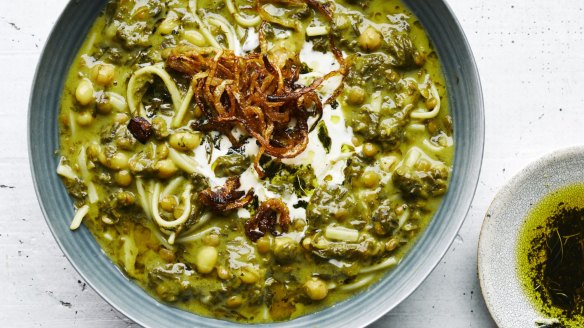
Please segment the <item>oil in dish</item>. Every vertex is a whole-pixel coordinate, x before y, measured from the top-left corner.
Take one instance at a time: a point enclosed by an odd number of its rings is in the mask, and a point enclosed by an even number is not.
[[[241,322],[256,323],[288,320],[323,309],[366,289],[398,263],[433,216],[447,190],[453,156],[453,129],[439,60],[418,20],[400,1],[235,0],[120,0],[109,2],[89,33],[71,68],[62,96],[60,118],[61,159],[57,171],[75,202],[76,211],[70,227],[74,230],[84,223],[116,265],[155,298],[200,315]]]
[[[551,327],[581,327],[584,322],[584,268],[582,264],[584,260],[584,200],[581,196],[584,192],[584,184],[577,184],[564,187],[549,194],[536,205],[528,215],[525,224],[520,233],[518,249],[518,273],[525,291],[538,310],[552,320],[544,323]]]

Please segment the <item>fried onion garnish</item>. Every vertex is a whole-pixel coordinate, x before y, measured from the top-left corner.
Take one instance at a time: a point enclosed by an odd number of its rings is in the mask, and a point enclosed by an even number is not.
[[[260,204],[254,217],[248,220],[245,224],[245,232],[247,237],[254,242],[268,233],[277,236],[281,234],[281,232],[287,232],[289,227],[290,219],[288,207],[279,199],[272,198],[265,201]],[[279,226],[281,230],[279,233],[276,226]]]
[[[293,158],[303,152],[308,144],[309,134],[323,116],[323,103],[315,90],[326,80],[334,76],[341,76],[341,82],[324,104],[332,103],[342,90],[343,80],[347,72],[347,67],[341,52],[335,45],[332,35],[329,35],[330,47],[341,68],[314,80],[308,87],[297,84],[302,66],[298,54],[287,53],[284,48],[280,54],[269,53],[264,33],[267,22],[264,18],[259,30],[260,52],[239,56],[228,50],[209,51],[208,47],[203,51],[179,49],[171,53],[166,62],[168,67],[189,77],[203,73],[204,76],[193,81],[195,103],[203,112],[203,119],[191,124],[192,129],[205,132],[216,131],[226,135],[236,148],[243,142],[234,136],[233,129],[241,128],[257,141],[260,147],[254,163],[254,168],[260,177],[264,177],[264,172],[258,164],[261,153],[278,158]],[[300,0],[304,3],[323,15],[329,22],[333,19],[329,8],[313,0]],[[315,120],[309,127],[309,119]]]
[[[198,197],[200,202],[211,209],[216,212],[222,213],[241,208],[250,203],[253,199],[253,189],[249,190],[247,194],[243,191],[237,190],[240,186],[239,177],[231,177],[226,182],[224,186],[217,188],[209,188],[201,191]]]

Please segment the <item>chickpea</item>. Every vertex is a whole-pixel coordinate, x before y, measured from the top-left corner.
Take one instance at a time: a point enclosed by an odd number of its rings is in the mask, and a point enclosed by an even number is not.
[[[92,68],[91,73],[92,78],[98,85],[105,86],[111,84],[114,78],[115,74],[115,67],[110,64],[101,63],[96,65]]]
[[[163,139],[169,136],[169,133],[166,121],[162,117],[158,116],[157,116],[152,119],[152,128],[157,139]]]
[[[453,130],[453,118],[449,115],[448,115],[443,119],[443,123],[446,130],[445,131],[450,133],[448,134],[452,134]]]
[[[178,132],[171,135],[169,139],[169,144],[171,147],[181,151],[187,151],[192,150],[198,146],[200,142],[201,138],[199,134],[192,133],[190,132],[184,131],[182,132]]]
[[[364,193],[362,200],[367,203],[373,203],[378,201],[379,195],[377,192],[367,192],[369,193]]]
[[[155,50],[151,50],[149,53],[149,55],[150,59],[154,62],[158,62],[163,61],[163,60],[162,56],[161,51]]]
[[[439,126],[438,125],[435,120],[430,120],[432,121],[428,121],[426,125],[427,127],[428,132],[432,135],[433,135],[437,134],[440,130]]]
[[[244,284],[254,284],[259,281],[260,275],[258,271],[258,270],[253,267],[249,266],[248,266],[241,268],[240,272],[239,277]]]
[[[241,296],[237,295],[230,297],[226,302],[227,307],[232,308],[236,308],[242,305],[243,301],[243,299]]]
[[[386,251],[390,252],[391,251],[396,250],[399,245],[399,241],[395,238],[391,238],[385,243],[385,247]]]
[[[363,104],[366,95],[364,89],[358,86],[352,86],[347,89],[347,97],[346,99],[349,104],[354,105],[359,105]]]
[[[112,109],[116,110],[118,112],[123,112],[127,110],[127,106],[126,99],[121,95],[117,93],[113,92],[105,92],[106,96],[112,107]]]
[[[416,52],[414,56],[414,60],[415,64],[419,67],[423,65],[426,61],[426,57],[424,54],[417,52]]]
[[[178,204],[178,201],[176,197],[172,195],[168,195],[164,197],[159,201],[159,203],[160,207],[165,211],[169,212],[173,212],[175,208]]]
[[[361,48],[366,51],[374,51],[378,49],[381,45],[382,37],[380,33],[377,29],[372,26],[368,26],[358,38],[358,42]]]
[[[299,252],[299,246],[297,242],[291,238],[287,237],[277,237],[274,241],[273,250],[274,256],[279,263],[287,263],[295,259]]]
[[[372,143],[366,142],[368,143],[363,144],[363,148],[362,150],[364,155],[368,157],[374,157],[379,151],[379,150],[378,146]]]
[[[387,172],[391,172],[393,170],[392,169],[398,161],[397,157],[393,156],[385,156],[380,159],[380,167],[383,171]]]
[[[220,243],[220,239],[218,235],[214,233],[212,233],[207,235],[202,238],[203,243],[209,246],[218,246]]]
[[[256,245],[258,252],[262,254],[265,254],[269,252],[271,247],[271,240],[269,236],[263,236],[257,240]]]
[[[381,178],[379,174],[373,171],[367,171],[361,176],[361,181],[365,187],[370,188],[376,187],[379,183],[380,179]]]
[[[200,106],[196,106],[193,111],[193,115],[195,118],[199,118],[203,115],[202,108],[201,110]]]
[[[295,219],[292,224],[294,228],[294,230],[298,231],[302,231],[305,227],[307,222],[301,219]]]
[[[424,159],[421,159],[416,163],[416,167],[421,170],[426,171],[430,170],[431,166],[432,166],[430,162],[428,160]]]
[[[218,258],[218,252],[216,248],[211,246],[203,246],[197,254],[196,258],[196,262],[195,264],[197,269],[200,273],[205,274],[209,273],[213,270]]]
[[[395,209],[395,213],[398,215],[400,215],[404,213],[406,207],[407,206],[403,205],[401,206],[400,206]]]
[[[328,294],[328,288],[325,282],[320,279],[316,278],[312,278],[304,284],[304,288],[308,297],[313,300],[319,301],[325,299]]]
[[[106,158],[105,161],[102,161],[102,164],[109,168],[113,170],[123,170],[127,168],[128,168],[128,164],[129,160],[128,156],[126,154],[119,152],[115,152],[110,158]]]
[[[93,143],[88,146],[86,151],[87,155],[90,160],[94,161],[98,160],[99,156],[101,152],[101,148],[99,144],[95,143]]]
[[[129,186],[132,182],[132,177],[131,173],[127,170],[122,170],[115,173],[114,178],[116,182],[119,186],[125,187]]]
[[[217,274],[220,279],[225,280],[229,279],[231,276],[231,275],[228,269],[223,266],[219,266],[217,269]]]
[[[123,113],[117,113],[114,118],[114,122],[118,123],[123,124],[129,121],[130,119],[130,118],[127,114]]]
[[[127,150],[128,150],[132,151],[134,148],[136,144],[136,139],[132,137],[129,136],[130,134],[129,130],[125,127],[120,127],[124,130],[119,130],[116,134],[114,142],[118,149]]]
[[[302,246],[304,249],[309,250],[311,249],[311,243],[312,241],[310,237],[307,237],[302,240]]]
[[[135,195],[132,192],[128,191],[122,191],[116,195],[117,200],[118,204],[119,204],[123,206],[129,206],[134,204],[136,199]]]
[[[108,160],[105,154],[103,153],[105,152],[99,152],[97,157],[100,163],[101,163],[105,166],[108,166],[107,163]]]
[[[157,157],[160,159],[165,159],[168,157],[169,153],[169,149],[167,145],[165,144],[161,144],[163,145],[158,146],[156,151],[157,153]]]
[[[184,211],[185,210],[183,205],[181,204],[182,205],[178,205],[174,208],[173,215],[175,219],[177,219],[182,216],[182,215]]]
[[[400,77],[399,73],[396,71],[392,69],[388,69],[384,72],[386,73],[386,77],[392,82],[396,82],[399,81]]]
[[[349,215],[349,211],[345,208],[339,208],[334,214],[335,219],[338,221],[344,221]]]
[[[109,114],[112,112],[113,108],[112,104],[108,98],[104,93],[99,93],[99,95],[97,98],[96,106],[100,114],[105,115]]]
[[[115,37],[117,33],[118,30],[116,24],[112,23],[105,28],[105,36],[110,39]]]
[[[419,90],[417,87],[417,83],[413,80],[408,80],[405,84],[404,88],[405,87],[406,89],[405,91],[408,95],[413,96],[411,95],[417,96],[419,91]],[[417,100],[418,98],[416,97],[415,99]]]
[[[174,175],[178,170],[178,169],[172,160],[166,159],[158,161],[157,161],[154,166],[155,171],[157,172],[157,176],[164,179],[168,178]]]
[[[352,138],[352,142],[355,147],[357,147],[363,144],[363,142],[362,138],[361,138],[357,136],[353,136]]]
[[[94,89],[93,84],[89,79],[85,78],[79,82],[75,92],[75,96],[80,105],[85,106],[90,104],[94,99]]]
[[[174,294],[172,289],[169,284],[158,284],[155,290],[157,295],[161,298],[167,301],[171,302],[176,300],[176,294]]]
[[[350,27],[351,25],[351,20],[346,16],[348,15],[340,14],[335,14],[334,17],[334,25],[335,25],[337,29],[346,29]]]
[[[136,8],[135,6],[134,11],[133,18],[139,20],[145,20],[150,16],[149,11],[149,6],[143,5],[140,6],[136,5]]]
[[[93,115],[91,111],[85,111],[77,115],[76,120],[77,123],[81,126],[86,126],[90,125],[93,121],[94,119]]]
[[[161,249],[160,247],[159,253],[160,257],[165,261],[169,263],[171,263],[175,261],[175,255],[173,251],[162,247]]]
[[[437,106],[437,102],[436,98],[432,97],[431,97],[427,99],[426,98],[425,104],[428,109],[433,109]]]

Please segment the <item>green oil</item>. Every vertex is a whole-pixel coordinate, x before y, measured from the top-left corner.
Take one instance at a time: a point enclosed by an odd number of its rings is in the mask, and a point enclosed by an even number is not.
[[[549,194],[533,207],[528,214],[518,240],[517,269],[524,291],[535,306],[543,315],[556,319],[563,325],[567,327],[582,327],[584,323],[584,184],[575,184],[564,187]]]

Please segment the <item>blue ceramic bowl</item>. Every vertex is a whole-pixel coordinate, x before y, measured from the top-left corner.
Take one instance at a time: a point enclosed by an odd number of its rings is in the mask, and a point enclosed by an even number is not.
[[[398,267],[368,290],[325,310],[287,322],[270,324],[264,326],[308,327],[361,327],[371,323],[396,306],[416,289],[437,265],[456,235],[468,211],[477,185],[482,159],[484,139],[484,119],[482,95],[479,78],[471,50],[455,17],[443,0],[404,0],[410,9],[416,14],[426,29],[441,59],[448,86],[450,108],[455,128],[455,160],[450,188],[433,220]],[[158,302],[120,272],[104,253],[85,227],[73,233],[68,229],[73,213],[73,204],[56,173],[58,158],[54,152],[59,149],[58,117],[60,97],[68,70],[88,31],[107,0],[74,0],[68,4],[49,37],[38,66],[31,94],[29,113],[29,148],[32,171],[38,198],[47,223],[57,242],[72,264],[88,284],[109,303],[132,320],[146,327],[232,327],[238,324],[198,316]]]

